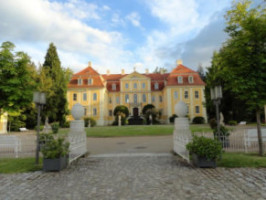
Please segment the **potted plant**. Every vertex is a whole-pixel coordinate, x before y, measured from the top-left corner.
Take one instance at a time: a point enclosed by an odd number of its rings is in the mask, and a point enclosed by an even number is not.
[[[204,137],[203,136],[199,137],[198,136],[194,136],[191,142],[186,145],[187,150],[189,150],[192,155],[192,160],[194,165],[198,167],[210,167],[215,168],[216,166],[216,159],[221,158],[222,152],[222,146],[220,142],[218,140]]]
[[[49,137],[49,140],[46,140],[44,144],[42,146],[41,151],[43,155],[43,170],[46,171],[59,171],[67,167],[68,161],[69,146],[69,142],[68,142],[64,139],[66,138],[53,136],[54,137]]]

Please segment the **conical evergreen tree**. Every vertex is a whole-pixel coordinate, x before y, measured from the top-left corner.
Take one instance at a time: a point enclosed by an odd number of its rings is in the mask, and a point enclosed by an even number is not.
[[[45,72],[46,77],[52,80],[52,84],[50,88],[51,92],[48,92],[47,97],[46,108],[44,112],[45,112],[46,116],[48,116],[50,122],[59,121],[61,125],[62,124],[64,123],[66,114],[67,114],[67,101],[66,97],[67,87],[67,82],[65,74],[65,71],[61,68],[61,64],[55,45],[52,43],[50,43],[49,47],[46,54],[45,59],[43,66],[44,74]]]

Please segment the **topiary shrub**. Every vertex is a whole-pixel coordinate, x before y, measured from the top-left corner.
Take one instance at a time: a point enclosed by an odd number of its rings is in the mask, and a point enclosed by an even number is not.
[[[233,126],[237,125],[237,121],[233,120],[231,120],[227,123],[232,126]]]
[[[169,118],[170,123],[174,123],[175,119],[175,118],[179,117],[175,114],[174,114],[170,117]]]
[[[54,134],[58,133],[59,127],[59,122],[55,122],[51,124],[51,127]]]
[[[148,104],[144,106],[142,110],[142,114],[145,115],[148,109],[149,110],[153,109],[156,107],[152,104]]]
[[[124,113],[126,118],[127,117],[129,116],[129,111],[127,107],[123,105],[120,105],[115,107],[113,115],[116,116],[120,113]]]
[[[89,123],[90,120],[90,126],[93,127],[97,125],[97,123],[95,119],[91,117],[85,117],[84,119],[85,127],[88,127]]]
[[[195,117],[194,117],[192,121],[193,124],[204,124],[205,123],[205,119],[203,117],[199,116]]]

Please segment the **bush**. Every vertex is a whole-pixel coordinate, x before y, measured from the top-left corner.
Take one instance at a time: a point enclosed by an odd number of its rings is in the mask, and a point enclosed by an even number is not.
[[[128,121],[124,113],[118,113],[115,117],[115,119],[113,123],[112,124],[112,125],[117,126],[118,124],[118,120],[120,114],[121,117],[121,125],[127,125],[128,123]]]
[[[175,114],[174,114],[170,117],[169,118],[170,123],[174,123],[175,119],[175,118],[179,117]]]
[[[229,129],[228,129],[224,126],[220,126],[220,136],[229,136],[230,134]],[[218,132],[217,127],[216,127],[213,132],[214,134],[214,136],[218,136]]]
[[[56,138],[52,135],[51,134],[47,137],[49,137],[49,140],[47,140],[46,139],[45,144],[42,145],[41,151],[45,159],[51,159],[58,158],[66,156],[69,152],[69,142],[66,141],[65,138],[61,137]]]
[[[142,114],[145,115],[148,109],[149,110],[153,109],[156,107],[152,104],[148,104],[144,106],[142,110]]]
[[[120,105],[115,107],[113,115],[116,116],[120,113],[124,113],[126,118],[127,117],[129,116],[129,111],[127,107],[123,105]]]
[[[231,120],[227,123],[232,126],[233,126],[237,125],[237,121],[233,120]]]
[[[57,122],[55,122],[51,124],[51,127],[54,134],[58,133],[59,127],[59,123]]]
[[[151,124],[150,117],[151,115],[152,117],[152,124],[160,124],[159,117],[160,119],[161,114],[162,113],[158,110],[154,108],[146,110],[146,112],[144,116],[146,119],[147,124]]]
[[[217,124],[216,119],[213,118],[209,120],[209,124],[211,128],[211,129],[215,129],[217,126]]]
[[[91,117],[85,117],[84,119],[85,127],[88,127],[89,123],[90,120],[90,126],[92,127],[96,126],[97,123],[95,119]]]
[[[40,125],[40,131],[43,131],[44,127],[44,125]],[[35,128],[36,132],[38,128],[36,125]]]
[[[194,117],[192,121],[194,125],[195,124],[204,124],[205,123],[205,119],[203,117],[199,116],[195,117]]]
[[[212,139],[210,138],[194,136],[192,142],[188,143],[186,146],[187,150],[189,150],[191,154],[192,153],[193,153],[201,157],[204,157],[208,159],[209,160],[216,160],[217,158],[221,158],[222,152],[222,147],[221,143],[217,140]]]
[[[69,128],[70,126],[70,121],[65,121],[62,125],[61,127],[64,128]]]

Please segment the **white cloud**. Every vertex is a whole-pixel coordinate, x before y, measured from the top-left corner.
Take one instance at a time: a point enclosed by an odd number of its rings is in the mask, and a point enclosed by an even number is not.
[[[126,16],[126,20],[127,18],[132,24],[133,25],[137,27],[140,27],[141,26],[140,21],[140,16],[137,12],[134,12],[130,13],[130,14]]]
[[[7,1],[1,1],[0,12],[0,35],[3,36],[1,40],[9,40],[17,42],[24,43],[24,47],[28,44],[32,48],[28,48],[32,52],[37,43],[43,43],[47,45],[43,51],[43,57],[45,54],[49,43],[53,42],[65,59],[61,59],[63,65],[68,67],[70,63],[75,64],[74,71],[78,71],[75,68],[77,64],[81,63],[77,60],[82,56],[99,64],[106,64],[106,60],[113,60],[109,63],[108,61],[109,67],[121,67],[124,60],[120,58],[122,57],[126,58],[130,53],[124,50],[125,41],[121,33],[115,31],[111,32],[103,31],[90,26],[77,19],[77,15],[80,19],[88,16],[84,13],[80,6],[93,10],[97,9],[97,7],[79,0],[71,0],[66,3],[52,2],[45,0],[29,0],[25,1],[15,0],[11,0]],[[97,18],[96,14],[93,18]],[[80,2],[82,4],[77,6]],[[71,62],[70,58],[74,60]],[[104,9],[108,9],[106,6]]]

